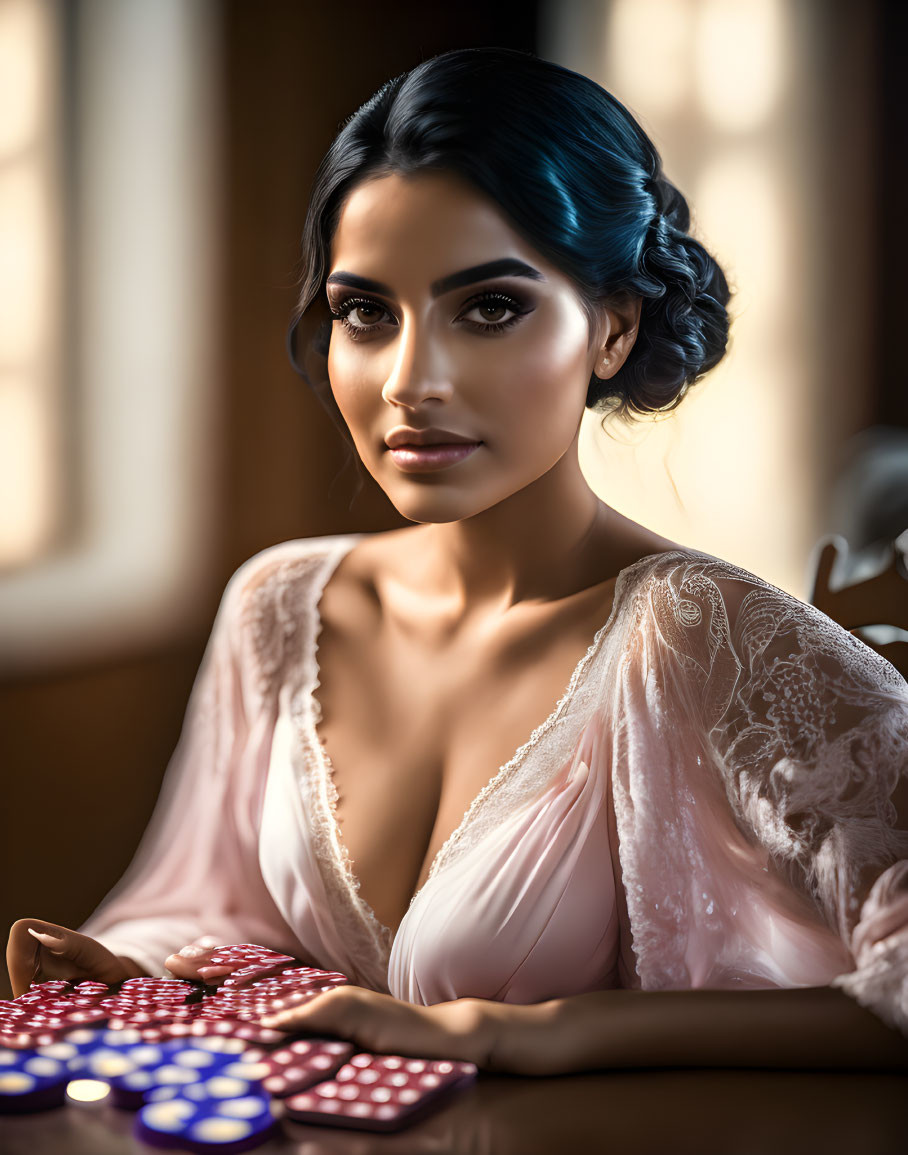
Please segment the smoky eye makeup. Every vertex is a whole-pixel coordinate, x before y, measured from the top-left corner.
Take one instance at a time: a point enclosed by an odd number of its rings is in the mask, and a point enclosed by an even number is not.
[[[459,310],[458,317],[471,327],[485,333],[496,333],[512,327],[520,322],[524,316],[533,311],[535,306],[520,294],[496,289],[487,289],[473,295]],[[510,316],[496,317],[482,316],[484,311],[488,313],[510,313]],[[482,318],[479,322],[468,317],[472,313],[479,314]]]
[[[527,295],[504,288],[489,287],[471,294],[455,308],[452,320],[481,335],[493,335],[512,328],[535,309],[535,304]],[[377,299],[365,296],[352,289],[346,293],[336,293],[330,296],[328,302],[332,320],[340,323],[352,339],[359,339],[384,330],[389,320],[396,326],[397,320],[389,306]]]

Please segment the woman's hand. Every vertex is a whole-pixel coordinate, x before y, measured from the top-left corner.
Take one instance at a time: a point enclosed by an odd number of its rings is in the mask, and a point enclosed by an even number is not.
[[[180,951],[166,958],[165,967],[177,979],[200,982],[216,986],[216,980],[232,973],[240,967],[241,963],[215,966],[209,964],[210,957],[219,949],[223,950],[223,945],[211,936],[205,936],[194,943],[183,947]]]
[[[494,1034],[497,1026],[494,1004],[482,1000],[466,998],[430,1006],[416,1005],[358,986],[343,986],[321,994],[301,1005],[264,1018],[263,1025],[280,1030],[338,1037],[349,1041],[364,1050],[377,1053],[469,1061],[483,1067],[493,1047]]]
[[[59,979],[71,981],[96,980],[110,985],[145,973],[131,960],[117,956],[95,940],[70,929],[38,919],[26,918],[15,921],[10,930],[7,951],[7,964],[14,998],[26,992],[32,982]]]

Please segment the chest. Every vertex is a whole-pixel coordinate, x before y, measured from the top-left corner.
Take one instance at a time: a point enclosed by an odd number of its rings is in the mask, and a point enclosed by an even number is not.
[[[401,628],[341,584],[328,586],[322,597],[317,652],[319,683],[315,693],[320,710],[318,733],[338,795],[336,821],[360,886],[360,895],[384,925],[396,929],[414,893],[424,884],[436,855],[480,793],[555,711],[610,611],[614,582],[560,604],[515,614],[459,632],[423,623],[418,634]]]

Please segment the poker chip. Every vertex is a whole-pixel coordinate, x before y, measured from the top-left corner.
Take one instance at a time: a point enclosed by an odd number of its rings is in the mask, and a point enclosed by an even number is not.
[[[66,1062],[52,1057],[38,1054],[32,1051],[17,1051],[3,1048],[0,1052],[0,1113],[7,1114],[39,1111],[63,1105],[65,1089],[70,1077]]]
[[[231,944],[216,949],[210,957],[206,965],[211,966],[234,966],[238,968],[224,978],[221,985],[223,989],[234,989],[246,986],[264,977],[272,975],[297,962],[292,956],[273,951],[255,944]]]
[[[398,1130],[429,1109],[444,1095],[476,1078],[472,1064],[355,1053],[350,1043],[328,1039],[297,1038],[261,1025],[262,1017],[298,1005],[348,982],[343,974],[305,966],[288,956],[250,944],[237,944],[216,949],[211,965],[239,965],[217,988],[172,978],[135,977],[113,987],[91,980],[37,982],[15,1000],[0,1000],[0,1113],[38,1111],[71,1103],[76,1110],[111,1105],[137,1112],[135,1132],[145,1142],[195,1151],[241,1152],[266,1141],[274,1132],[278,1114],[306,1122],[379,1131]]]
[[[404,1127],[436,1105],[440,1098],[473,1082],[478,1074],[475,1064],[448,1060],[432,1060],[360,1053],[355,1055],[330,1079],[285,1100],[287,1117],[301,1122],[379,1131],[393,1131]]]
[[[31,985],[30,989],[16,1000],[0,1000],[0,1046],[20,1050],[29,1049],[55,1042],[72,1029],[101,1026],[108,1020],[108,1014],[99,1004],[109,989],[102,984],[81,983],[75,987],[61,979]]]
[[[217,1075],[185,1089],[177,1095],[168,1098],[159,1092],[153,1093],[152,1100],[138,1112],[134,1129],[135,1136],[143,1142],[164,1147],[178,1146],[195,1152],[218,1151],[233,1154],[260,1145],[277,1131],[277,1123],[269,1098],[254,1083],[240,1078]]]
[[[275,1098],[281,1099],[306,1089],[330,1077],[343,1066],[354,1053],[352,1044],[333,1040],[297,1039],[278,1048],[267,1051],[254,1049],[246,1051],[239,1062],[225,1068],[224,1074],[233,1074],[260,1080],[263,1089]]]

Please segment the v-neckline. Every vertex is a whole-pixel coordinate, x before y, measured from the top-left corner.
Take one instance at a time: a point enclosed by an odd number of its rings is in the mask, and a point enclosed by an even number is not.
[[[396,929],[389,928],[379,920],[371,906],[362,896],[360,881],[354,871],[352,859],[341,832],[337,817],[338,794],[334,778],[334,767],[317,727],[323,713],[315,692],[320,685],[319,638],[322,627],[321,605],[325,590],[336,569],[357,543],[370,535],[359,533],[344,536],[341,547],[328,551],[318,576],[311,603],[312,625],[309,641],[311,678],[307,694],[309,708],[306,712],[311,745],[318,759],[328,802],[328,820],[332,836],[331,843],[336,848],[335,865],[339,866],[348,892],[355,900],[366,920],[391,949],[411,909],[442,866],[449,851],[462,837],[485,802],[550,730],[568,707],[587,669],[597,655],[614,620],[624,584],[629,573],[653,558],[678,551],[664,551],[644,556],[618,572],[615,577],[610,611],[606,620],[597,630],[590,644],[574,668],[565,690],[547,717],[505,763],[501,765],[468,806],[460,822],[436,852],[424,881],[414,892]]]

